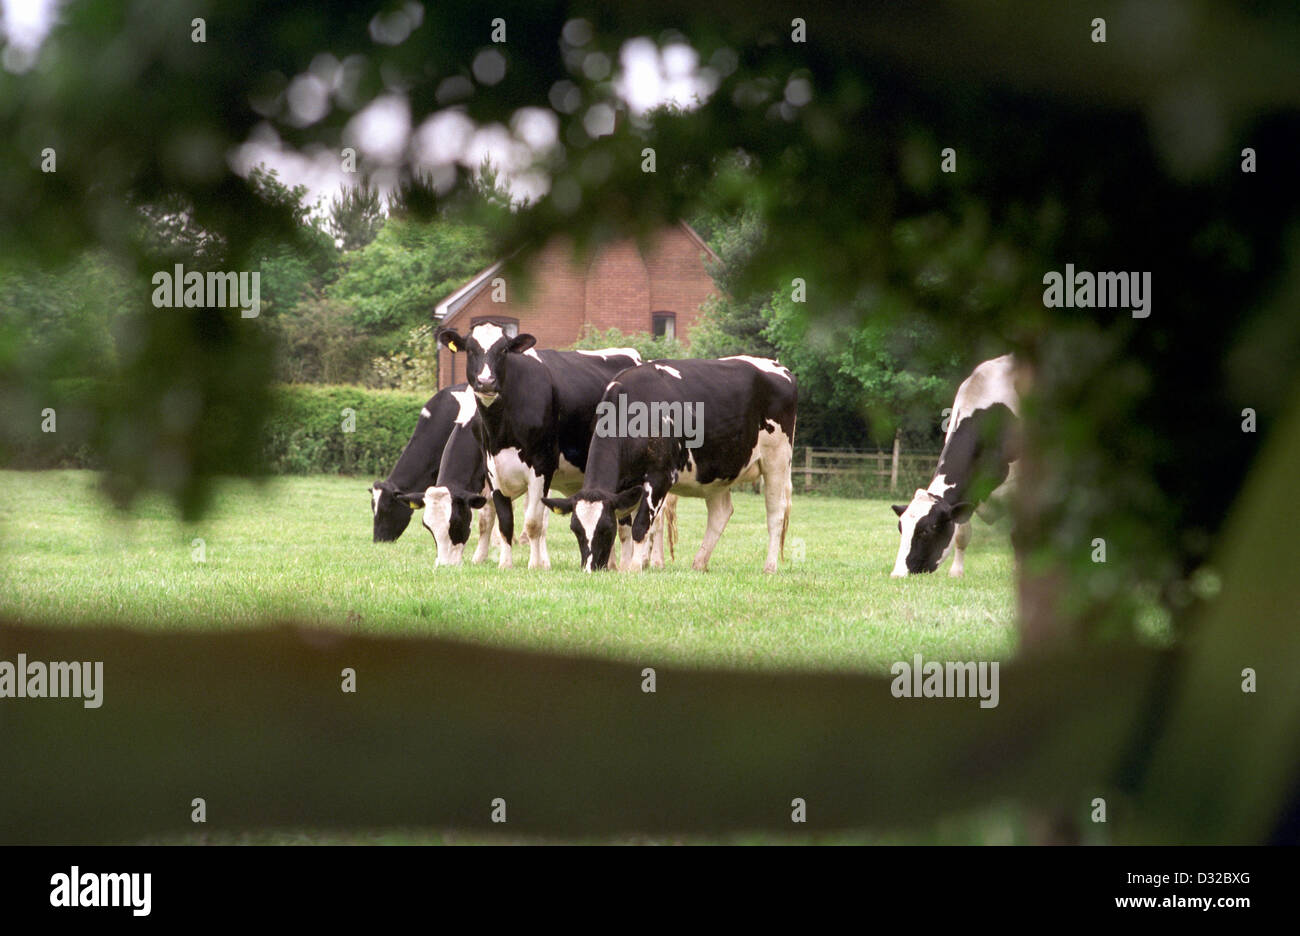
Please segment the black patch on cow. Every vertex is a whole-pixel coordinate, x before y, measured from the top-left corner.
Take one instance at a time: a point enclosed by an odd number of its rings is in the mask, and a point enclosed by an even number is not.
[[[976,410],[960,420],[942,450],[936,474],[955,486],[946,491],[943,499],[950,505],[962,502],[981,503],[1007,479],[1010,464],[1019,456],[1018,420],[1008,406],[1002,403],[995,403],[987,407]]]

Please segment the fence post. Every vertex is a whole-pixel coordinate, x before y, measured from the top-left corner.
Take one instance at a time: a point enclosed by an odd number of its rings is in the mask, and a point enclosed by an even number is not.
[[[812,472],[813,450],[811,446],[805,446],[805,452],[804,493],[808,491],[812,482]]]
[[[891,493],[895,492],[897,488],[900,450],[901,426],[896,431],[894,439],[890,475],[890,489]]]

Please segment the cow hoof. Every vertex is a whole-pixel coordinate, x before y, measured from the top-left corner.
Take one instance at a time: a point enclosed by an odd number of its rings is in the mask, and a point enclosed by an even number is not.
[[[694,571],[707,572],[707,561],[702,561],[697,559],[693,561],[692,568]]]
[[[763,570],[762,570],[764,574],[775,574],[777,571],[777,563],[765,563]]]
[[[949,573],[949,578],[964,578],[964,570],[958,569],[951,569]]]

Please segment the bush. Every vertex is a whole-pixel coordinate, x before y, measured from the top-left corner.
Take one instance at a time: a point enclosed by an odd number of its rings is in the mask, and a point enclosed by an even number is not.
[[[350,386],[288,385],[275,389],[275,406],[264,431],[262,449],[266,469],[275,474],[335,473],[385,477],[406,445],[429,394],[394,390],[375,390]],[[349,424],[353,431],[344,431]]]

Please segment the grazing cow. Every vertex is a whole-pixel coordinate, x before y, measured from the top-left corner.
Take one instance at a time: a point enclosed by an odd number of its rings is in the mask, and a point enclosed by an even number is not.
[[[950,416],[949,426],[935,476],[926,490],[918,489],[910,505],[892,505],[899,519],[901,538],[892,577],[935,571],[951,550],[955,554],[949,575],[960,578],[964,572],[964,552],[970,540],[970,518],[975,509],[1012,476],[1018,452],[1019,399],[1014,386],[1014,360],[1010,354],[981,363],[959,387]]]
[[[567,494],[581,487],[598,402],[611,379],[621,371],[642,361],[634,349],[605,349],[597,351],[535,350],[533,335],[507,336],[499,325],[481,321],[463,337],[452,329],[440,332],[438,341],[454,353],[463,351],[467,357],[466,372],[483,421],[489,456],[487,464],[495,505],[526,494],[525,528],[530,548],[529,568],[551,568],[545,540],[545,513],[541,498],[553,487]],[[509,563],[503,554],[503,567]]]
[[[422,524],[433,535],[437,548],[436,565],[459,565],[470,533],[473,511],[482,508],[479,543],[474,559],[477,563],[487,556],[493,510],[486,496],[489,492],[485,434],[473,393],[464,384],[452,394],[460,406],[441,457],[435,481],[423,490],[399,493],[396,499],[411,510],[423,508]],[[508,499],[499,498],[495,510],[502,534],[501,556],[503,565],[509,565],[509,552],[513,529],[512,506]],[[490,518],[485,525],[482,518]]]
[[[708,515],[706,533],[692,568],[703,571],[732,513],[731,486],[763,477],[769,544],[763,572],[774,573],[783,550],[792,496],[791,467],[798,390],[793,375],[776,361],[740,355],[718,360],[661,360],[624,370],[607,388],[601,402],[602,419],[591,444],[584,488],[569,498],[546,498],[544,504],[560,514],[573,514],[570,525],[578,541],[584,571],[605,567],[612,546],[616,519],[636,511],[632,528],[633,556],[623,567],[638,571],[645,562],[648,529],[671,492],[705,498]],[[613,432],[603,417],[617,413],[618,426]]]
[[[437,392],[423,408],[411,437],[386,480],[374,482],[370,489],[373,519],[373,542],[396,541],[410,522],[412,511],[410,504],[401,499],[400,495],[417,490],[422,491],[436,482],[441,460],[450,436],[466,412],[474,415],[474,401],[467,384],[460,384]],[[494,522],[490,507],[480,519],[481,530],[490,531]],[[486,556],[490,537],[483,536],[474,561],[480,561]]]

